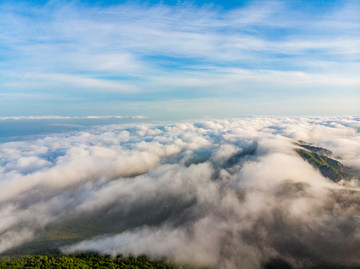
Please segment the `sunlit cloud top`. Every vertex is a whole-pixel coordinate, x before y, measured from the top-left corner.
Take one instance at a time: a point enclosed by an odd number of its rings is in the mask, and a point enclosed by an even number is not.
[[[143,115],[157,117],[164,111],[169,115],[180,117],[197,116],[233,116],[259,114],[359,114],[360,70],[360,4],[355,1],[295,1],[291,4],[284,1],[243,1],[239,4],[215,2],[197,3],[183,2],[174,4],[166,2],[126,3],[113,1],[109,4],[99,2],[49,1],[0,1],[0,116],[53,115]]]

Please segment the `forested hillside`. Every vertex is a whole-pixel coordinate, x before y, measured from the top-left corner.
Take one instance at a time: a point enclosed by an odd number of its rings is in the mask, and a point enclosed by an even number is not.
[[[56,269],[60,268],[75,269],[115,269],[119,268],[126,269],[137,269],[141,268],[152,269],[174,269],[179,267],[177,267],[167,264],[163,261],[150,261],[146,256],[122,258],[122,257],[111,258],[110,256],[103,256],[96,254],[80,254],[76,255],[58,255],[15,257],[4,257],[0,258],[0,269],[14,268],[25,269],[25,268],[46,269]]]

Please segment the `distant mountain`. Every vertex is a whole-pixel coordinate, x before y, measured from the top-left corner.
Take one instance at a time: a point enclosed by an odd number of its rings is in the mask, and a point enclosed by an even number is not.
[[[299,140],[297,144],[298,145],[312,152],[317,154],[322,155],[329,157],[332,156],[333,153],[329,150],[324,148],[311,145],[301,140]]]
[[[346,167],[340,162],[334,159],[329,157],[333,154],[331,151],[324,148],[314,146],[307,144],[303,141],[299,141],[296,145],[301,146],[295,150],[303,159],[307,161],[320,171],[323,176],[329,178],[334,182],[338,182],[342,180],[349,180],[356,177],[350,173],[350,168]]]

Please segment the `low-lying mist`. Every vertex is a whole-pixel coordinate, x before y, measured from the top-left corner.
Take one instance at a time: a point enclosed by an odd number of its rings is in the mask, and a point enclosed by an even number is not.
[[[294,268],[307,268],[321,264],[348,266],[360,266],[360,185],[358,181],[360,166],[360,123],[357,117],[295,118],[252,117],[240,119],[154,124],[96,126],[86,131],[49,135],[33,140],[0,144],[0,253],[6,253],[41,238],[47,238],[65,253],[91,251],[115,255],[148,255],[154,258],[165,258],[171,262],[186,265],[214,268],[260,268],[270,259],[281,258]],[[331,158],[338,160],[352,172],[353,179],[335,183],[321,174],[319,170],[296,153],[299,140],[331,151]]]

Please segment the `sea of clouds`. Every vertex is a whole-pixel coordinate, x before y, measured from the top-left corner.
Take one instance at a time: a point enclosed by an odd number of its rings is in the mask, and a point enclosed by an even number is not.
[[[53,225],[73,219],[87,218],[91,220],[111,219],[111,225],[104,225],[103,231],[73,245],[63,246],[62,251],[68,253],[80,251],[94,251],[110,254],[136,255],[145,254],[155,258],[165,258],[172,262],[214,268],[260,268],[268,259],[280,257],[295,267],[304,267],[323,262],[344,265],[360,265],[360,185],[355,177],[351,182],[333,183],[297,154],[293,149],[299,147],[294,143],[300,140],[331,150],[334,158],[353,170],[356,176],[360,176],[360,122],[358,117],[301,117],[295,118],[252,117],[226,120],[207,120],[170,123],[109,125],[92,127],[87,130],[42,136],[32,140],[4,143],[0,144],[0,253],[36,239],[39,234]]]

